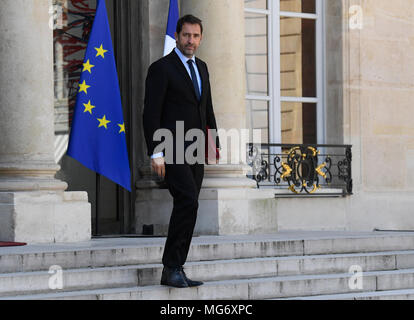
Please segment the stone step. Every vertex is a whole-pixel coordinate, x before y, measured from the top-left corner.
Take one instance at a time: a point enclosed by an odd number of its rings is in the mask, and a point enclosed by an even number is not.
[[[185,271],[188,277],[205,281],[215,281],[231,279],[240,279],[281,276],[294,275],[302,275],[344,273],[350,272],[351,266],[354,271],[358,267],[362,272],[373,271],[379,271],[414,268],[414,251],[398,251],[393,252],[384,252],[372,253],[300,256],[257,258],[236,259],[230,260],[218,260],[191,262],[186,263],[185,267]],[[158,284],[161,277],[163,265],[159,264],[141,265],[137,266],[137,271],[139,275],[138,285],[141,286]]]
[[[207,300],[224,299],[229,300],[268,299],[288,297],[334,295],[349,293],[400,290],[406,289],[413,290],[414,286],[414,269],[407,269],[403,270],[385,271],[365,272],[363,278],[363,288],[354,290],[349,287],[349,280],[354,275],[349,273],[339,274],[317,275],[283,276],[249,279],[227,280],[206,282],[202,287],[179,289],[157,285],[151,286],[101,289],[28,295],[24,296],[3,296],[0,300],[41,300],[45,299],[54,300],[68,299],[83,300],[89,299],[94,300],[137,300],[183,300]]]
[[[395,290],[377,291],[367,292],[349,293],[341,294],[319,295],[315,296],[282,298],[268,300],[414,300],[414,289],[404,289],[400,290]]]
[[[314,233],[282,232],[270,235],[232,236],[210,236],[194,237],[187,261],[203,261],[274,257],[330,254],[359,253],[410,250],[414,250],[414,233],[375,232],[367,233],[332,232]],[[95,239],[91,241],[79,244],[51,245],[31,245],[24,247],[0,248],[0,273],[23,272],[47,270],[53,265],[57,265],[64,269],[118,266],[160,263],[164,247],[165,238],[137,239],[123,238],[121,239]]]
[[[399,251],[397,252],[384,252],[372,253],[300,256],[261,258],[252,258],[228,260],[217,260],[197,262],[188,262],[185,266],[185,270],[188,277],[205,281],[214,281],[230,279],[238,279],[268,277],[292,275],[302,275],[340,273],[350,272],[351,266],[357,266],[362,272],[414,268],[414,251]],[[163,267],[162,264],[144,264],[140,265],[71,269],[62,269],[62,284],[65,291],[82,290],[89,288],[104,288],[155,285],[159,283]],[[51,291],[49,281],[56,279],[52,269],[50,273],[46,271],[22,272],[0,274],[0,295],[41,293]]]

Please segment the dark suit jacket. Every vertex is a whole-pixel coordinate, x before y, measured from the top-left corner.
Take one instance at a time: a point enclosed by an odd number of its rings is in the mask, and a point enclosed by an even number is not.
[[[161,141],[153,141],[154,132],[158,129],[163,128],[170,129],[173,133],[175,142],[176,121],[184,121],[184,132],[194,128],[202,129],[206,138],[206,124],[212,129],[217,129],[216,121],[213,109],[208,69],[206,63],[196,57],[197,66],[202,82],[202,93],[200,102],[198,102],[192,81],[187,71],[174,49],[170,54],[153,63],[149,68],[146,83],[143,119],[145,138],[149,157],[153,154],[155,148]],[[217,135],[216,142],[216,146],[220,148],[220,143]],[[185,143],[185,149],[192,143]]]

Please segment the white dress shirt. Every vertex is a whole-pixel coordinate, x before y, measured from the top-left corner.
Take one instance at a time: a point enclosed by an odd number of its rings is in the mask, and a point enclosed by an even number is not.
[[[191,73],[190,68],[188,62],[188,60],[192,60],[194,61],[193,65],[196,75],[199,87],[200,93],[201,96],[202,89],[202,85],[201,76],[200,76],[194,54],[192,58],[189,58],[183,55],[183,53],[177,48],[173,49],[179,57],[187,71],[191,80]],[[159,152],[161,153],[153,154],[150,159],[160,158],[158,157],[163,157],[163,152]]]

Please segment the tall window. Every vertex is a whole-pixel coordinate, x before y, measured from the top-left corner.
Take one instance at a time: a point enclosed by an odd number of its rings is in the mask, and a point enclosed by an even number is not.
[[[248,120],[251,129],[262,129],[262,142],[298,144],[307,143],[325,143],[324,104],[323,10],[323,0],[245,0],[246,46],[246,74],[247,94],[246,101]]]
[[[53,12],[50,12],[53,17],[53,21],[54,37],[54,66],[55,120],[55,158],[58,163],[66,151],[68,143],[70,127],[78,89],[78,84],[82,70],[82,66],[84,56],[96,9],[96,0],[53,0]]]

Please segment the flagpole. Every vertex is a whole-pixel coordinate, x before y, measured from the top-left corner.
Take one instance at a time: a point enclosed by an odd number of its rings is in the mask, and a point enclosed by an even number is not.
[[[96,206],[95,225],[95,235],[97,236],[99,235],[98,228],[99,212],[99,208],[100,190],[100,178],[101,180],[100,174],[96,173]]]

